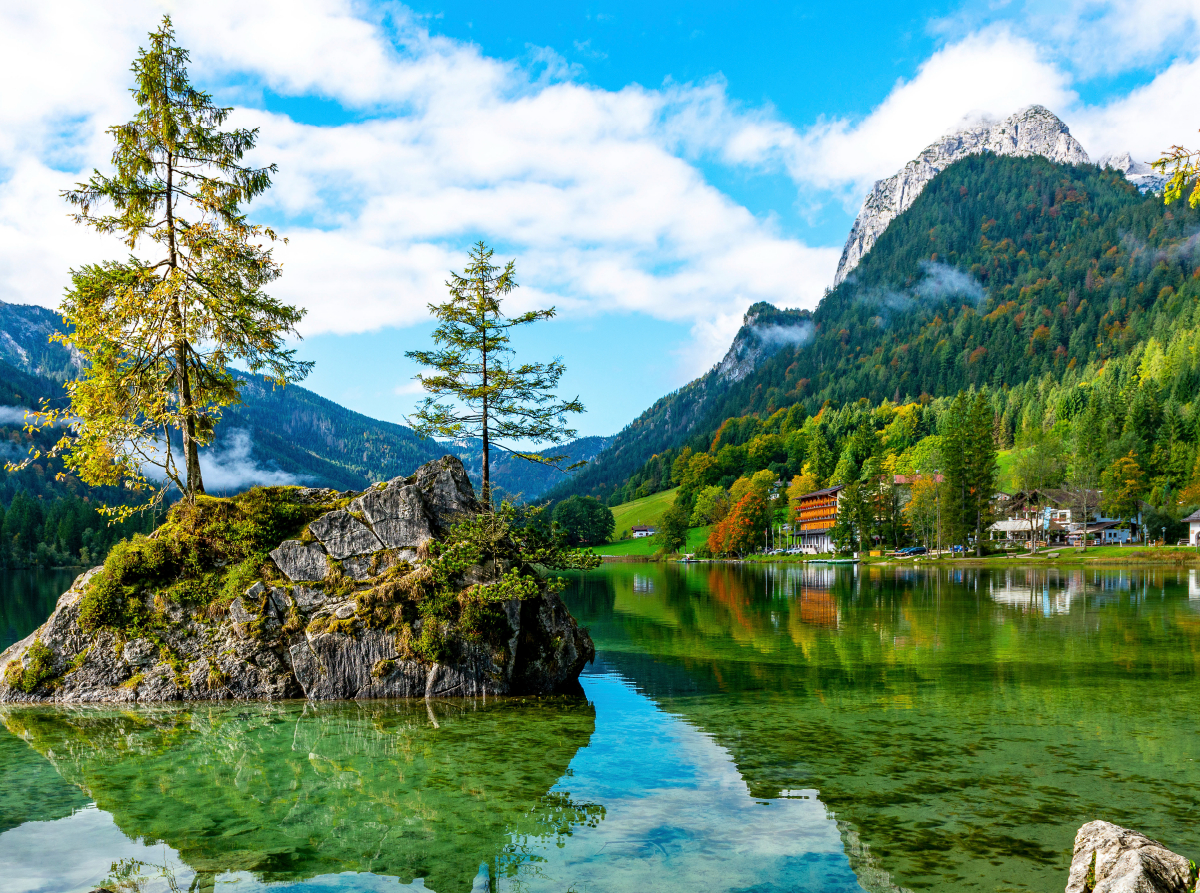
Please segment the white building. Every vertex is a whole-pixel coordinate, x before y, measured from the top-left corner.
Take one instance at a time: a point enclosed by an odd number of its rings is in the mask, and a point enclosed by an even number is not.
[[[1189,535],[1188,540],[1189,544],[1200,546],[1200,509],[1182,520],[1189,524]]]

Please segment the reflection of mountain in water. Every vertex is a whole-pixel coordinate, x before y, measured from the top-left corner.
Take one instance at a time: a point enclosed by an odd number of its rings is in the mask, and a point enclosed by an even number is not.
[[[533,704],[507,703],[497,705],[403,702],[327,705],[232,705],[152,709],[6,710],[4,724],[48,758],[63,777],[85,789],[128,837],[165,841],[199,875],[202,890],[224,871],[248,871],[265,882],[294,880],[347,871],[397,877],[406,882],[420,876],[438,893],[470,890],[482,862],[499,872],[521,860],[520,842],[570,835],[572,827],[600,820],[603,809],[550,791],[594,730],[594,710],[584,701],[551,700]]]
[[[767,800],[792,790],[814,789],[839,822],[845,848],[864,887],[946,890],[1036,890],[1061,885],[1076,828],[1099,815],[1132,827],[1146,827],[1186,852],[1200,852],[1191,806],[1200,795],[1200,719],[1183,706],[1200,700],[1200,621],[1188,572],[1002,570],[953,572],[823,569],[815,575],[802,568],[715,566],[658,569],[654,590],[634,594],[620,567],[586,577],[566,597],[573,612],[592,632],[601,662],[616,667],[662,707],[708,733],[729,752],[752,795]]]

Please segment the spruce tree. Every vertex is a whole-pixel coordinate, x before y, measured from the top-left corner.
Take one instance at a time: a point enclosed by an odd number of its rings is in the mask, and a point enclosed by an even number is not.
[[[104,234],[117,234],[136,256],[74,269],[60,312],[73,329],[54,337],[77,348],[84,359],[82,377],[67,384],[70,407],[41,414],[41,423],[69,422],[72,430],[53,449],[82,480],[95,486],[123,482],[132,490],[153,490],[152,504],[161,499],[166,487],[153,487],[144,474],[148,465],[190,500],[204,491],[197,449],[211,440],[222,408],[238,402],[241,382],[228,366],[235,360],[281,384],[303,378],[311,364],[295,360],[295,351],[284,347],[305,312],[271,298],[262,289],[282,273],[266,244],[276,239],[272,230],[249,224],[241,207],[270,187],[275,167],[252,167],[241,162],[257,141],[257,129],[220,130],[232,110],[214,105],[211,96],[193,87],[187,73],[188,52],[175,44],[170,18],[166,17],[134,61],[132,94],[138,109],[132,120],[107,131],[114,139],[111,176],[95,171],[89,180],[62,194],[77,209],[73,219]],[[182,447],[182,468],[175,459],[175,438]],[[111,510],[120,516],[136,509],[128,506]]]
[[[555,317],[555,309],[533,310],[511,318],[504,314],[501,300],[517,287],[514,260],[502,269],[490,262],[494,252],[481,241],[470,249],[470,260],[462,275],[453,272],[447,284],[451,299],[428,307],[439,323],[433,334],[436,350],[405,352],[408,357],[436,370],[436,374],[416,376],[429,394],[409,420],[420,434],[456,439],[480,438],[482,458],[482,495],[485,506],[491,504],[490,453],[494,447],[531,462],[558,467],[568,458],[563,455],[545,456],[504,445],[497,438],[514,442],[562,444],[578,434],[566,425],[566,414],[585,411],[580,400],[559,401],[553,392],[566,368],[558,358],[548,363],[514,363],[509,333],[512,329]]]

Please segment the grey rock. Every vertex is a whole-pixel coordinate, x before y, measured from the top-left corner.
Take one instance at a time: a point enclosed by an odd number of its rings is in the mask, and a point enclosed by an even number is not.
[[[306,544],[296,540],[287,540],[269,554],[283,574],[294,582],[314,582],[324,580],[327,574],[329,565],[325,549],[319,544]]]
[[[153,642],[138,638],[119,647],[120,637],[110,629],[86,634],[79,625],[79,603],[99,568],[80,575],[60,598],[52,615],[40,629],[0,654],[0,703],[51,701],[68,704],[226,699],[435,697],[548,693],[578,685],[575,676],[594,652],[589,636],[574,623],[558,596],[544,591],[537,599],[503,604],[508,627],[501,640],[485,646],[472,642],[448,621],[445,629],[447,650],[444,662],[430,666],[410,657],[401,660],[396,633],[355,621],[358,597],[348,600],[346,590],[324,592],[330,557],[322,544],[287,541],[271,552],[273,560],[295,584],[271,587],[256,581],[221,614],[198,614],[174,602],[158,606],[163,621]],[[393,525],[397,538],[412,545],[343,558],[343,570],[365,580],[417,555],[414,549],[477,504],[460,462],[450,458],[424,467],[419,473],[360,495],[380,526]],[[3,683],[4,671],[14,661],[22,661],[35,640],[49,647],[56,679],[28,695]],[[295,609],[308,617],[339,618],[339,632],[303,632],[282,623]],[[466,569],[459,583],[488,585],[514,565],[507,559]],[[334,543],[336,534],[354,526],[342,519],[319,528]],[[139,596],[150,610],[158,594],[146,590]],[[421,634],[418,620],[407,634]],[[395,591],[382,586],[380,596]]]
[[[252,622],[259,619],[258,614],[252,612],[247,609],[241,596],[231,602],[229,608],[229,616],[235,623],[244,624]]]
[[[1094,885],[1090,889],[1091,893],[1185,893],[1189,892],[1190,867],[1187,859],[1169,850],[1160,843],[1141,834],[1105,821],[1093,821],[1082,826],[1077,833],[1066,893],[1084,893],[1088,890],[1087,877],[1094,860]]]
[[[463,515],[478,513],[480,506],[462,462],[457,457],[446,456],[439,460],[422,465],[412,478],[413,484],[420,490],[433,517],[434,525],[442,531]]]
[[[269,613],[273,616],[279,619],[284,619],[287,615],[290,602],[288,593],[285,589],[278,587],[273,587],[269,590],[268,597]]]
[[[344,510],[337,510],[323,515],[308,525],[308,529],[324,544],[329,555],[339,560],[354,556],[372,553],[383,548],[382,543],[366,524]]]
[[[1129,152],[1104,155],[1096,162],[1099,167],[1120,171],[1130,183],[1134,184],[1142,193],[1162,193],[1169,178],[1160,174],[1148,163],[1134,160]]]
[[[311,612],[324,604],[329,597],[323,590],[310,587],[297,586],[292,589],[292,597],[300,610],[307,613]]]
[[[399,480],[390,482],[383,488],[369,490],[351,504],[352,510],[361,511],[370,523],[377,537],[389,549],[415,549],[433,537],[434,531],[420,490]]]
[[[1020,111],[999,123],[985,123],[966,128],[943,137],[929,146],[892,177],[878,181],[866,197],[845,244],[834,280],[835,286],[841,283],[869,251],[891,222],[911,205],[929,182],[951,164],[965,157],[986,152],[1012,156],[1043,156],[1055,162],[1081,164],[1090,162],[1087,154],[1059,118],[1043,107],[1034,105]]]
[[[158,650],[154,644],[145,638],[139,638],[131,641],[126,644],[123,651],[123,656],[126,662],[132,666],[137,667],[149,666],[157,660]]]
[[[348,558],[342,562],[342,571],[352,579],[358,581],[365,581],[384,573],[402,560],[413,562],[417,559],[417,550],[409,549],[401,550],[394,549],[380,551],[368,556],[355,556]]]

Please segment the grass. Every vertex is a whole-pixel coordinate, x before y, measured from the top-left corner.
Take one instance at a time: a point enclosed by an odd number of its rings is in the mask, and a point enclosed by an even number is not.
[[[674,488],[612,507],[614,519],[614,536],[621,539],[628,539],[630,530],[634,525],[656,526],[664,513],[673,502],[678,488]]]
[[[997,452],[997,466],[998,470],[996,484],[998,490],[1010,494],[1016,492],[1015,467],[1018,451],[1014,450],[1002,450]]]
[[[645,537],[636,539],[628,539],[595,547],[591,550],[599,555],[620,556],[638,556],[651,557],[658,552],[659,546],[653,537]],[[691,528],[688,532],[687,542],[682,551],[686,553],[695,553],[706,541],[712,527],[705,527]]]

